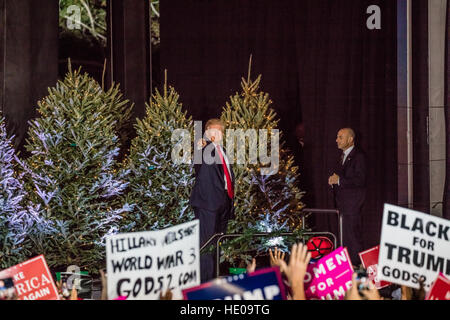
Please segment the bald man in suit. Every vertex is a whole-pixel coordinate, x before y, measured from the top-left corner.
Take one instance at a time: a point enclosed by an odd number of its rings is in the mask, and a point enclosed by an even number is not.
[[[344,244],[348,249],[351,260],[354,265],[360,265],[359,252],[363,251],[362,240],[362,214],[361,210],[365,200],[366,192],[366,163],[364,154],[355,145],[355,133],[353,129],[349,128],[344,128],[338,131],[336,142],[338,147],[342,152],[341,156],[333,174],[328,180],[328,184],[332,186],[335,199],[336,206],[343,217],[343,240]]]

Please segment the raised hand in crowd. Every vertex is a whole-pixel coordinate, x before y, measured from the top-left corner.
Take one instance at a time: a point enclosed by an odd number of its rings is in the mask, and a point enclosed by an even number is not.
[[[401,300],[412,300],[412,288],[402,285],[401,288]]]
[[[362,300],[362,298],[359,293],[358,291],[358,287],[357,274],[355,273],[353,273],[352,280],[352,284],[351,288],[347,291],[345,296],[345,300]]]
[[[70,292],[67,287],[67,284],[64,282],[63,284],[62,280],[60,280],[56,282],[56,285],[59,296],[61,300],[68,300],[68,299],[70,296]]]
[[[100,269],[99,272],[100,272],[102,288],[101,295],[101,300],[108,300],[107,287],[107,282],[106,275],[103,269]]]
[[[70,300],[79,300],[78,297],[78,293],[76,288],[75,285],[73,285],[70,297],[69,301]]]
[[[285,254],[285,253],[280,250],[279,251],[277,247],[276,246],[273,253],[271,248],[270,250],[269,248],[270,262],[271,267],[275,267],[276,266],[281,268],[282,265],[280,261],[283,260],[284,262]],[[281,269],[280,271],[282,271]]]
[[[251,273],[255,271],[256,269],[256,260],[257,259],[253,258],[251,263],[247,265],[247,273]]]
[[[63,280],[60,280],[56,282],[56,284],[57,290],[61,301],[62,300],[80,300],[78,297],[78,292],[75,286],[73,286],[71,291],[70,292],[67,286],[67,283],[62,281]]]
[[[345,300],[382,300],[382,299],[378,291],[371,281],[368,282],[367,287],[369,288],[362,289],[360,295],[358,288],[361,284],[361,283],[357,278],[357,273],[354,273],[352,277],[352,285],[350,289],[346,292]]]
[[[401,291],[402,295],[401,296],[401,300],[425,300],[425,296],[426,294],[424,288],[424,284],[423,280],[419,280],[420,289],[416,289],[409,287],[405,286],[401,286]]]
[[[291,253],[288,266],[284,260],[278,260],[281,265],[281,269],[286,275],[289,281],[293,293],[292,300],[306,300],[305,296],[304,287],[304,279],[311,256],[311,253],[307,251],[307,246],[301,243],[297,244],[294,244],[291,250]]]

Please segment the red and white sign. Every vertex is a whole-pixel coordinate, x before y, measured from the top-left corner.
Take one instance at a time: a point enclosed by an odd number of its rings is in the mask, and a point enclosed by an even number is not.
[[[450,300],[450,279],[446,278],[444,274],[440,273],[431,288],[431,289],[426,298],[426,300]]]
[[[377,289],[380,289],[388,286],[392,283],[386,281],[382,281],[378,279],[378,263],[379,249],[379,245],[365,251],[359,253],[360,258],[362,262],[364,269],[366,269],[369,279],[373,282]]]
[[[19,300],[59,300],[58,292],[50,272],[47,264],[43,255],[41,255],[0,272],[0,278],[5,278],[9,277],[13,278],[15,288],[17,292]]]

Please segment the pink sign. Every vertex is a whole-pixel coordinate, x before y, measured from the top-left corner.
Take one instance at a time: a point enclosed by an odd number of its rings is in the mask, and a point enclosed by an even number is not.
[[[340,247],[334,251],[314,263],[311,263],[308,267],[304,282],[306,298],[309,299],[337,299],[341,300],[344,299],[346,291],[352,286],[352,280],[353,268],[346,248]]]

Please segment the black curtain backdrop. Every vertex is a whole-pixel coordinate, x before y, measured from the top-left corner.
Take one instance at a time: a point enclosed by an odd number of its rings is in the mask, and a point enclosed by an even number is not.
[[[6,119],[8,134],[15,135],[15,147],[23,152],[23,147],[29,120],[37,116],[36,108],[37,102],[48,93],[47,88],[57,82],[58,70],[58,2],[53,0],[22,0],[18,1],[6,0],[0,0],[0,107]]]
[[[428,27],[428,0],[416,0],[411,2],[412,58],[412,109],[413,143],[413,208],[418,211],[430,213],[430,162],[428,136],[427,131],[429,112],[429,50]]]
[[[364,246],[368,248],[379,243],[383,203],[397,203],[397,124],[396,55],[396,1],[327,1],[296,1],[292,11],[297,17],[295,27],[297,72],[299,76],[299,95],[306,133],[305,167],[312,175],[312,189],[305,191],[313,193],[314,199],[312,206],[330,208],[334,206],[332,195],[326,182],[333,164],[337,161],[340,152],[336,147],[335,139],[338,129],[347,126],[354,128],[357,134],[357,144],[365,151],[368,163],[367,197],[363,211]],[[382,15],[381,30],[370,30],[366,28],[367,8],[371,4],[379,5]],[[317,228],[323,228],[326,220],[333,226],[334,219],[318,219]]]
[[[132,120],[134,122],[135,118],[143,118],[145,115],[145,104],[148,100],[151,94],[150,31],[150,22],[149,1],[135,0],[110,0],[107,7],[108,13],[108,47],[110,56],[108,60],[108,70],[107,79],[109,88],[112,82],[119,83],[125,98],[130,100],[131,103],[135,103]]]
[[[364,210],[364,240],[366,248],[379,243],[382,209],[384,202],[397,203],[397,159],[396,24],[396,0],[342,0],[338,1],[320,0],[270,0],[185,1],[172,0],[161,2],[161,70],[168,69],[168,80],[180,94],[180,98],[195,120],[206,120],[211,117],[218,117],[230,95],[239,90],[241,76],[247,77],[248,57],[253,54],[252,76],[262,75],[262,89],[270,94],[274,108],[281,119],[280,127],[287,139],[287,146],[294,151],[301,166],[302,184],[308,195],[304,201],[309,208],[333,208],[332,192],[327,184],[327,179],[340,154],[335,142],[337,130],[348,125],[357,131],[359,144],[368,155],[368,195]],[[370,30],[366,27],[367,9],[371,4],[381,7],[382,30]],[[335,217],[320,217],[312,224],[315,230],[337,231]],[[294,135],[294,126],[302,121],[305,126],[305,147],[301,154]]]

